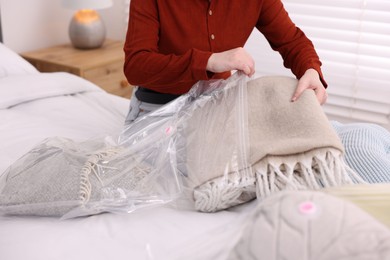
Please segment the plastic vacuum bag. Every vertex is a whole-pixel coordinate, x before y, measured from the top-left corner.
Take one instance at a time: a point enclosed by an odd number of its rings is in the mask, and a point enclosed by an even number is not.
[[[2,186],[0,198],[0,210],[6,214],[19,215],[60,216],[64,218],[68,218],[95,214],[103,212],[130,212],[145,206],[167,203],[180,193],[180,185],[171,171],[160,171],[159,160],[148,160],[153,148],[145,148],[143,153],[138,153],[130,148],[119,145],[108,138],[104,140],[91,140],[81,143],[77,143],[69,139],[59,138],[50,138],[37,146],[11,166],[2,177]],[[160,144],[159,148],[164,149],[164,144]]]
[[[148,145],[152,145],[158,140],[163,139],[169,136],[169,144],[166,155],[162,155],[157,151],[162,157],[167,156],[162,160],[169,164],[175,176],[180,176],[182,193],[175,201],[178,207],[194,208],[199,211],[212,212],[228,208],[256,198],[255,185],[255,178],[249,163],[249,137],[248,126],[247,77],[241,73],[236,73],[227,80],[201,81],[194,85],[188,94],[182,96],[159,109],[146,115],[127,127],[123,132],[120,138],[120,143],[132,145],[139,143],[137,137],[160,131],[160,135],[155,134],[147,141]]]
[[[198,210],[212,212],[245,202],[255,197],[254,178],[247,161],[249,146],[247,120],[246,76],[237,73],[226,80],[200,81],[186,94],[137,120],[124,128],[119,137],[107,137],[79,143],[69,139],[57,137],[48,139],[38,145],[8,168],[0,180],[0,212],[12,215],[60,216],[67,218],[96,214],[103,212],[130,212],[143,207],[178,201],[184,201]]]
[[[213,212],[231,207],[256,198],[255,185],[255,177],[249,162],[249,139],[247,89],[248,76],[238,73],[225,81],[205,82],[199,83],[199,88],[205,90],[177,114],[178,121],[176,125],[176,132],[174,139],[173,146],[170,150],[172,159],[176,165],[177,175],[183,176],[183,196],[193,202],[194,209],[205,212]]]

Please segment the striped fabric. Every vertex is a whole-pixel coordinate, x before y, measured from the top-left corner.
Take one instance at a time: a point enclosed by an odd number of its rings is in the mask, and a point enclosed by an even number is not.
[[[347,164],[353,169],[366,181],[370,183],[390,182],[390,132],[378,125],[369,123],[357,123],[343,124],[332,120],[332,125],[339,136],[345,148],[345,159]]]

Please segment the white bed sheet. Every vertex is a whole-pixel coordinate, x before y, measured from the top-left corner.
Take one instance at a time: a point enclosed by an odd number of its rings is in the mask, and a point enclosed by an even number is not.
[[[240,219],[253,206],[253,202],[248,204],[225,211],[213,214],[201,213],[190,210],[179,210],[169,206],[144,209],[127,214],[103,214],[90,217],[62,221],[54,218],[22,217],[0,217],[0,259],[21,260],[49,259],[53,260],[102,259],[182,259],[185,254],[187,259],[198,259],[196,254],[189,257],[185,248],[206,239],[212,244],[215,231],[227,228]],[[66,73],[19,76],[0,81],[0,100],[4,101],[7,95],[7,104],[0,109],[0,174],[11,164],[37,144],[46,138],[56,136],[66,137],[79,141],[107,136],[114,136],[121,131],[130,101],[106,93],[90,83]],[[203,249],[203,254],[212,257],[224,246],[215,241],[215,245]],[[6,92],[5,87],[10,88]]]
[[[0,258],[17,260],[22,259],[37,260],[46,259],[57,260],[70,259],[74,260],[83,259],[105,260],[110,259],[135,259],[139,260],[170,259],[200,259],[195,255],[188,255],[183,248],[190,247],[193,243],[197,244],[201,241],[209,241],[210,247],[204,248],[200,254],[210,256],[205,259],[219,259],[212,256],[219,252],[225,246],[218,243],[218,234],[225,228],[232,224],[234,220],[241,221],[240,215],[252,204],[247,204],[231,210],[211,214],[180,210],[164,207],[145,209],[128,214],[105,214],[84,218],[61,221],[51,218],[24,218],[0,217]]]

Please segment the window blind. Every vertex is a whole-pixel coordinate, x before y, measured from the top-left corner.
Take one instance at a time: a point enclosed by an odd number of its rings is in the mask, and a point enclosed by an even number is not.
[[[304,31],[314,44],[323,64],[323,72],[326,80],[329,85],[328,92],[329,96],[327,102],[324,106],[324,110],[330,119],[342,122],[370,122],[382,125],[390,130],[390,0],[283,0],[284,5],[294,23]],[[259,74],[273,74],[292,75],[283,67],[280,55],[270,50],[269,44],[264,40],[259,41],[259,36],[254,32],[246,46],[255,58],[256,64],[256,69]]]

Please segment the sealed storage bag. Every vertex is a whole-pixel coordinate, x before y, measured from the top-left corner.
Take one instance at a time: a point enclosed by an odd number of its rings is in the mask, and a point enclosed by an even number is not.
[[[13,215],[26,215],[55,216],[67,218],[95,214],[103,212],[130,212],[142,207],[165,203],[172,200],[180,192],[179,185],[175,177],[171,175],[172,171],[159,170],[158,162],[147,159],[154,151],[146,149],[141,154],[115,143],[102,140],[91,140],[81,143],[77,143],[69,139],[56,137],[45,140],[12,165],[2,177],[0,199],[0,209],[3,213]],[[155,146],[164,146],[161,142]]]
[[[241,73],[236,73],[226,80],[200,81],[193,86],[189,93],[183,95],[172,102],[153,112],[137,120],[126,128],[121,135],[120,142],[129,144],[135,132],[153,128],[160,128],[164,124],[165,132],[171,136],[167,159],[175,172],[175,176],[180,176],[182,193],[176,202],[179,207],[188,207],[207,212],[212,212],[228,208],[251,200],[256,197],[255,184],[255,177],[249,164],[249,143],[247,83],[249,78]]]

